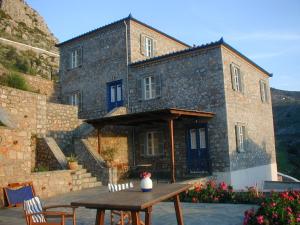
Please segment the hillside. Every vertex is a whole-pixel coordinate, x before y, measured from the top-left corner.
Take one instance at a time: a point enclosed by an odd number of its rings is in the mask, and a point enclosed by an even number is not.
[[[42,17],[23,0],[0,0],[0,37],[2,37],[19,42],[21,42],[33,46],[57,52],[55,45],[58,41],[50,31],[47,25]]]
[[[59,58],[58,51],[55,45],[58,41],[50,31],[42,17],[23,0],[0,0],[0,83],[5,86],[7,78],[10,74],[31,75],[36,75],[48,79],[53,79],[57,76],[59,64]]]
[[[292,91],[285,91],[272,88],[271,91],[272,96],[273,112],[275,131],[276,142],[277,156],[278,167],[280,172],[286,173],[296,177],[300,180],[300,92]]]

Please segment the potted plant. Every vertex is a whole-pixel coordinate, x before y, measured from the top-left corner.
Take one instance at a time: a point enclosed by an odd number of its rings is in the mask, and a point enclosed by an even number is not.
[[[78,167],[77,157],[73,154],[71,154],[70,157],[67,158],[68,164],[69,169],[74,170],[76,170]]]

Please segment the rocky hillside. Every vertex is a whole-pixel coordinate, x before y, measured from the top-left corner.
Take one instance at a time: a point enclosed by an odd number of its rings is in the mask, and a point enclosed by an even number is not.
[[[285,91],[272,88],[271,90],[272,96],[273,111],[275,130],[276,141],[277,157],[278,166],[280,172],[287,173],[300,179],[300,92],[292,91]]]
[[[39,14],[22,0],[0,0],[0,36],[6,38],[34,46],[54,51],[58,51],[54,45],[58,41],[50,31],[43,19]]]
[[[12,73],[20,73],[30,75],[37,75],[47,79],[52,79],[57,76],[59,63],[59,58],[58,51],[55,45],[58,41],[50,31],[47,26],[42,17],[23,0],[0,0],[0,75],[0,83],[5,86],[5,82],[1,82],[1,80],[7,80],[7,78],[2,76],[7,76]],[[38,47],[40,49],[32,48],[34,47]]]

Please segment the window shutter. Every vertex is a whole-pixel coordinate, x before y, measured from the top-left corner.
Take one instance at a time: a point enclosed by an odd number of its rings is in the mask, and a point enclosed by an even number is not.
[[[146,55],[145,46],[145,35],[141,34],[140,37],[140,48],[141,54],[145,56]]]
[[[263,82],[261,79],[259,82],[260,89],[261,101],[264,102],[264,98],[263,87]]]
[[[81,47],[76,51],[78,51],[77,55],[78,53],[78,60],[77,58],[78,62],[78,66],[81,66],[82,65],[83,55],[83,48]]]
[[[164,137],[163,132],[159,132],[158,135],[159,133],[159,146],[158,147],[159,151],[159,155],[164,155]]]
[[[139,100],[143,100],[143,92],[144,94],[143,85],[143,79],[137,79],[137,92],[138,98]]]
[[[244,77],[245,79],[244,71],[243,73],[240,69],[240,80],[239,78],[241,91],[244,95],[245,93],[245,84]]]
[[[140,133],[139,138],[139,148],[140,154],[141,156],[145,156],[146,154],[146,137],[145,133]]]
[[[266,101],[267,102],[269,103],[270,101],[270,96],[269,87],[266,83],[265,87]]]
[[[232,82],[232,86],[233,90],[237,91],[236,90],[236,83],[234,75],[234,65],[232,64],[230,64],[231,78]]]
[[[79,92],[78,95],[79,103],[78,107],[79,111],[82,111],[83,107],[83,97],[82,92]]]
[[[239,146],[240,141],[239,130],[239,126],[237,125],[235,125],[236,140],[236,149],[239,153],[240,151],[240,144]]]
[[[244,150],[248,150],[249,148],[249,143],[248,132],[248,128],[247,130],[246,126],[243,126],[244,141]]]
[[[153,57],[157,56],[158,55],[157,52],[157,41],[153,39]]]
[[[156,98],[161,96],[161,85],[162,87],[161,83],[162,83],[161,77],[162,76],[158,75],[154,78],[155,86],[155,90],[156,88],[155,92],[155,96]]]

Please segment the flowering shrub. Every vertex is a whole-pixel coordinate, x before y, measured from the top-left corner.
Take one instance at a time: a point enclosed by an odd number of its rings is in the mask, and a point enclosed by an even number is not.
[[[140,175],[141,180],[142,179],[147,178],[151,178],[151,173],[149,172],[142,172]]]
[[[210,180],[205,185],[199,184],[195,185],[194,188],[181,195],[181,201],[191,202],[216,203],[237,203],[256,204],[262,201],[263,195],[259,193],[256,189],[252,187],[248,188],[248,192],[233,192],[233,187],[229,185],[228,186],[225,182],[221,182],[218,186],[214,181]]]
[[[255,224],[269,225],[273,224],[276,225],[300,225],[300,192],[290,191],[291,192],[275,193],[271,193],[271,196],[264,199],[264,201],[260,204],[260,208],[255,213],[253,209],[245,211],[244,225],[257,225]]]

